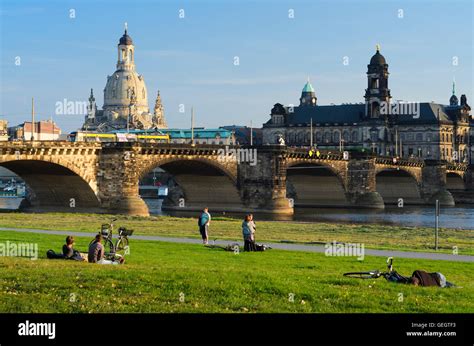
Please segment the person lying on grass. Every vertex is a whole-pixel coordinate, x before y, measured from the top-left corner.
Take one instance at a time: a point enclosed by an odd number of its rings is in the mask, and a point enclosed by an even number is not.
[[[445,276],[441,273],[438,272],[430,273],[420,270],[415,270],[412,275],[410,283],[416,286],[437,286],[443,288],[455,287],[455,285],[447,281]]]
[[[385,277],[388,281],[398,283],[411,284],[417,286],[435,286],[443,288],[456,287],[455,285],[447,281],[445,276],[441,273],[437,272],[429,273],[425,271],[421,270],[415,270],[411,277],[405,277],[399,274],[395,271],[390,271],[389,275]]]
[[[73,236],[67,236],[66,239],[66,244],[64,244],[62,249],[63,255],[65,259],[70,259],[78,261],[87,261],[87,259],[86,255],[81,253],[73,248],[74,244],[75,244],[75,240]]]
[[[106,264],[115,264],[115,265],[124,263],[124,259],[122,256],[118,261],[115,257],[111,260],[107,260],[104,258],[105,252],[104,246],[102,244],[102,236],[98,233],[95,238],[95,240],[89,247],[88,255],[88,259],[89,263]]]

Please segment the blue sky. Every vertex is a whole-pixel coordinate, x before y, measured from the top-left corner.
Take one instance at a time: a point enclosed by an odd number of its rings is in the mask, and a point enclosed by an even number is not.
[[[367,65],[378,43],[389,65],[389,85],[394,100],[448,102],[453,76],[456,80],[458,97],[466,93],[469,103],[473,105],[473,0],[435,1],[393,1],[387,0],[337,1],[232,1],[203,0],[183,1],[106,0],[100,1],[42,1],[2,0],[0,7],[1,32],[0,117],[14,125],[30,118],[31,96],[35,96],[36,114],[41,119],[53,117],[64,131],[73,131],[82,125],[83,115],[55,115],[55,103],[66,99],[70,101],[84,101],[89,97],[90,88],[94,88],[98,106],[103,104],[102,92],[108,76],[115,71],[117,42],[123,32],[123,23],[128,21],[129,33],[134,40],[137,71],[145,76],[151,108],[157,89],[161,92],[169,127],[190,127],[190,105],[195,107],[196,126],[214,127],[235,124],[259,126],[268,120],[273,103],[297,104],[303,86],[309,75],[317,95],[319,104],[363,102]],[[185,9],[185,19],[179,19],[179,9]],[[179,112],[179,104],[186,105],[186,114]],[[234,56],[239,57],[240,65],[234,66]],[[21,57],[21,65],[15,65],[15,57]],[[70,18],[70,8],[75,10],[75,18]],[[289,9],[294,9],[294,18],[289,18]],[[349,65],[343,65],[344,56],[349,58]],[[453,57],[458,57],[458,66],[453,65]],[[399,10],[403,10],[403,18],[399,18]]]

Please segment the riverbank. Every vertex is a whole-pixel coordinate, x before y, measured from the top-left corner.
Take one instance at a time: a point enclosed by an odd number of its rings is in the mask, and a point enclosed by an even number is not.
[[[257,221],[257,230],[256,237],[259,242],[270,242],[323,244],[335,241],[347,243],[362,243],[366,248],[370,249],[434,252],[434,229],[421,227],[401,227],[385,225],[363,224],[344,224],[317,222]],[[134,229],[136,235],[151,235],[158,236],[199,238],[196,218],[180,218],[167,216],[137,217],[114,215],[84,214],[68,213],[6,213],[0,215],[0,227],[7,228],[22,228],[84,232],[93,232],[98,230],[101,224],[117,218],[115,225]],[[474,231],[441,228],[439,232],[439,252],[452,254],[454,250],[463,255],[474,255]],[[210,227],[210,239],[233,240],[241,240],[241,221],[224,217],[214,217]]]
[[[63,260],[49,260],[44,257],[49,248],[59,250],[64,242],[64,236],[1,231],[0,242],[37,243],[40,257],[36,260],[14,257],[0,257],[0,276],[3,280],[0,295],[0,311],[15,313],[60,313],[145,312],[174,313],[178,312],[195,313],[319,313],[362,313],[366,312],[399,313],[473,313],[474,303],[471,298],[474,293],[473,266],[458,262],[397,258],[394,264],[397,271],[404,275],[410,275],[416,269],[442,272],[450,280],[463,288],[443,289],[435,287],[420,287],[391,283],[383,279],[365,280],[345,278],[343,272],[385,269],[385,258],[367,256],[361,262],[354,257],[332,257],[319,253],[285,251],[273,249],[262,253],[234,253],[193,244],[179,244],[155,241],[131,240],[131,250],[123,266],[106,266]],[[84,252],[90,240],[86,237],[76,237],[76,248]]]

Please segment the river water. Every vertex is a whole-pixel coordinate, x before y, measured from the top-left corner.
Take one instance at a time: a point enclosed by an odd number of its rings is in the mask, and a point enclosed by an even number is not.
[[[407,206],[400,208],[393,206],[388,206],[383,210],[333,208],[307,208],[295,209],[295,215],[283,219],[288,220],[310,222],[360,223],[408,226],[435,227],[435,212],[434,207],[422,206]],[[462,206],[440,208],[439,226],[443,228],[474,229],[474,205],[466,205]],[[161,211],[161,206],[162,200],[156,199],[145,199],[146,202],[152,215],[196,216],[196,212],[191,212],[169,213]],[[18,208],[21,199],[9,198],[0,198],[0,209],[6,209],[13,210]],[[271,215],[259,214],[255,213],[256,218],[262,220],[282,220],[282,218]],[[242,218],[242,214],[228,213],[224,215],[231,217]],[[211,214],[217,215],[210,210]]]
[[[388,206],[382,210],[339,208],[297,208],[293,216],[283,218],[272,215],[265,214],[255,215],[259,220],[288,220],[310,222],[360,223],[408,226],[435,227],[435,208],[427,206],[404,206],[402,209],[395,206]],[[474,205],[465,205],[463,206],[440,208],[439,226],[443,228],[453,228],[474,230]],[[196,216],[196,212],[165,212],[161,211],[161,200],[153,199],[146,199],[145,201],[149,207],[150,213],[157,215],[190,216]],[[244,214],[229,213],[224,214],[230,217],[242,218]]]

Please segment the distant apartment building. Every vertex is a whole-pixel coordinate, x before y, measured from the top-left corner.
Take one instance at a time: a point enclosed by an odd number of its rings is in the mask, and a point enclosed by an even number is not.
[[[8,134],[11,140],[29,140],[33,139],[42,141],[59,140],[61,139],[61,129],[51,120],[47,120],[43,121],[39,121],[34,123],[34,129],[31,122],[25,122],[17,126],[11,127],[8,128]]]
[[[5,120],[0,120],[0,141],[7,141],[8,139],[8,122]]]

